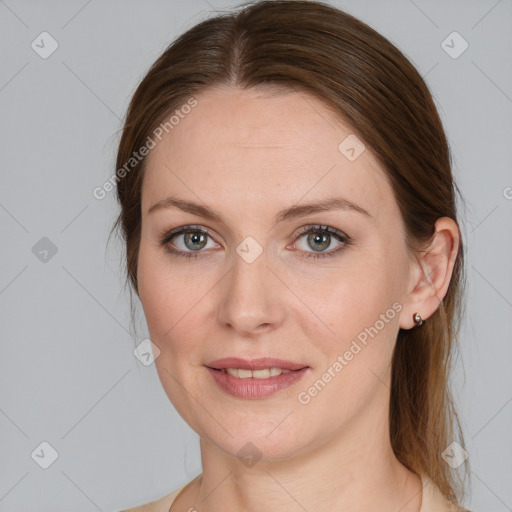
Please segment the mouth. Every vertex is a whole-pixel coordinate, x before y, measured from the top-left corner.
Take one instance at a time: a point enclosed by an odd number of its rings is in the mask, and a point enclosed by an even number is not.
[[[309,368],[309,366],[302,364],[275,358],[263,358],[248,360],[237,358],[226,358],[214,361],[205,365],[211,375],[221,390],[237,398],[252,399],[260,399],[271,395],[293,384],[302,378]]]
[[[307,365],[282,359],[276,358],[265,357],[248,360],[236,357],[228,357],[209,362],[205,366],[212,369],[222,371],[228,371],[233,376],[241,378],[247,378],[253,376],[256,378],[267,378],[271,376],[275,376],[292,371],[300,370],[308,366]],[[251,376],[248,372],[255,373]],[[267,372],[271,373],[269,376]]]
[[[278,376],[284,373],[289,373],[293,371],[299,371],[297,370],[291,370],[274,367],[270,368],[266,368],[254,370],[245,369],[241,368],[211,368],[209,369],[231,375],[233,377],[243,379],[248,378],[265,379]]]

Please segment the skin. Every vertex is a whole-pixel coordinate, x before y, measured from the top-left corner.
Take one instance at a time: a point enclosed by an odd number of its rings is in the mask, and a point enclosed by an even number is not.
[[[421,504],[421,479],[398,462],[390,446],[388,411],[392,354],[399,328],[414,328],[413,313],[419,311],[425,321],[434,313],[447,290],[458,245],[458,226],[449,218],[438,219],[433,243],[423,253],[412,255],[407,250],[402,220],[390,184],[369,147],[354,161],[349,161],[337,147],[352,131],[317,99],[302,92],[273,93],[224,87],[207,90],[196,97],[198,104],[149,152],[142,193],[142,226],[138,268],[139,293],[152,341],[161,351],[155,362],[164,389],[176,409],[200,437],[203,472],[176,499],[171,511],[196,509],[202,512],[329,510],[349,510],[355,512],[418,512]],[[236,398],[220,390],[204,365],[210,361],[226,356],[282,358],[310,366],[302,380],[267,398],[256,400]],[[297,396],[315,383],[367,326],[372,326],[396,301],[403,307],[307,405],[299,402]],[[159,243],[161,235],[188,223],[212,230],[196,260],[172,255]],[[272,224],[274,214],[285,207],[323,199],[329,196],[342,197],[366,209],[372,217],[350,210],[330,210]],[[307,259],[304,254],[318,254],[317,245],[299,232],[301,226],[327,225],[348,235],[353,241],[331,258]],[[171,195],[210,207],[221,215],[225,224],[170,207],[148,212],[149,207]],[[264,250],[252,263],[247,263],[235,250],[250,235]],[[237,457],[238,451],[249,442],[256,446],[262,457],[250,468]],[[180,234],[167,244],[177,250],[192,252],[195,246]],[[333,236],[319,252],[331,252],[343,245]]]

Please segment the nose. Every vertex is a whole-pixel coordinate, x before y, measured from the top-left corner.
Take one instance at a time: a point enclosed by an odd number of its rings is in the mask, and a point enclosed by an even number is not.
[[[274,271],[269,269],[265,251],[250,263],[235,253],[233,265],[218,290],[219,296],[217,317],[220,324],[224,327],[233,329],[240,336],[249,337],[276,329],[283,321],[285,308],[284,285],[276,276]]]

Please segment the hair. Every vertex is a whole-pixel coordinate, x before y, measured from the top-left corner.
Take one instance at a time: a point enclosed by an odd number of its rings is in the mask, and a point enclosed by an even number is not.
[[[246,89],[272,89],[312,94],[337,115],[372,150],[388,177],[405,226],[407,248],[413,255],[427,247],[435,231],[435,221],[441,217],[449,217],[457,223],[456,194],[461,194],[452,176],[450,150],[437,109],[425,81],[401,51],[386,38],[358,19],[323,2],[304,0],[264,0],[242,4],[237,10],[220,13],[197,24],[178,37],[153,64],[136,89],[127,111],[117,153],[117,196],[121,209],[110,234],[121,225],[126,279],[138,296],[137,267],[141,228],[141,194],[146,158],[138,159],[128,172],[119,173],[162,122],[201,92],[216,85]],[[427,475],[447,499],[459,504],[464,496],[464,486],[459,474],[443,460],[442,454],[454,440],[464,449],[463,434],[449,386],[453,353],[457,345],[465,286],[464,251],[459,227],[459,247],[447,293],[434,314],[419,328],[399,331],[393,354],[390,399],[390,438],[396,458],[413,473]],[[463,467],[468,475],[470,466],[465,459]]]

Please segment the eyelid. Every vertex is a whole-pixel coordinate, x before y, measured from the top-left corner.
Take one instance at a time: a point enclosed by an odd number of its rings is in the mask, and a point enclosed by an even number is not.
[[[348,235],[341,231],[328,225],[314,224],[304,226],[299,228],[299,232],[295,235],[297,237],[303,234],[307,233],[311,231],[325,231],[331,234],[337,235],[341,238],[345,239],[349,239]]]

